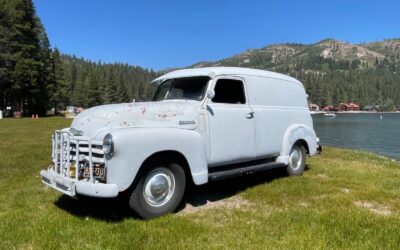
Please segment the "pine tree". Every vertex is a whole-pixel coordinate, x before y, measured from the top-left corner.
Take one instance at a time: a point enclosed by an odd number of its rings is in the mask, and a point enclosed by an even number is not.
[[[87,106],[90,107],[96,106],[100,104],[101,104],[101,95],[99,85],[98,76],[94,69],[91,69],[87,77],[86,85],[87,87],[86,94],[87,92]]]
[[[4,0],[0,2],[0,41],[1,45],[0,54],[0,75],[2,82],[2,105],[11,105],[16,109],[22,110],[26,113],[36,113],[45,114],[47,107],[47,94],[46,90],[47,78],[48,73],[45,69],[48,65],[45,54],[49,47],[46,34],[38,18],[35,14],[35,10],[31,0]]]
[[[50,104],[54,109],[54,114],[57,114],[59,106],[66,107],[68,104],[68,97],[69,91],[67,83],[66,84],[65,70],[61,56],[59,51],[56,47],[52,53],[51,62],[51,79],[49,85],[47,86],[49,93],[49,100]]]
[[[9,27],[11,26],[11,22],[10,18],[5,1],[0,1],[0,110],[4,110],[5,106],[8,104],[7,101],[10,97],[9,94],[12,82],[12,78],[13,66],[11,50],[10,46],[11,44],[11,39],[10,35],[11,33]]]
[[[36,100],[37,110],[39,110],[39,113],[44,114],[48,110],[49,106],[49,98],[48,86],[51,80],[52,60],[52,52],[50,48],[50,43],[48,39],[44,28],[39,18],[36,16],[35,20],[37,33],[38,33],[39,43],[39,58],[40,62],[39,71],[38,84],[36,87],[35,93],[33,97]]]

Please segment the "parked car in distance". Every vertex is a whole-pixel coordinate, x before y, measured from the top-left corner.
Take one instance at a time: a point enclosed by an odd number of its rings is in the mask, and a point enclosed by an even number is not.
[[[95,197],[115,197],[124,192],[129,192],[129,207],[142,218],[151,218],[175,211],[180,203],[189,181],[197,185],[204,184],[212,180],[218,180],[279,167],[285,168],[289,175],[301,175],[305,169],[306,155],[315,155],[319,146],[308,107],[306,94],[303,86],[297,79],[277,73],[253,69],[226,67],[211,67],[209,68],[185,69],[171,72],[154,80],[151,84],[158,87],[152,102],[114,104],[95,107],[84,111],[73,120],[71,127],[56,131],[52,138],[52,165],[41,173],[43,183],[69,196],[85,195]]]

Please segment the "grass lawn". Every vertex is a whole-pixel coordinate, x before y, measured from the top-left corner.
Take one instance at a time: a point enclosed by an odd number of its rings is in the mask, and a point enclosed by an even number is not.
[[[130,249],[153,248],[172,248],[254,249],[277,248],[308,249],[312,248],[399,249],[400,245],[400,163],[368,153],[326,148],[322,155],[308,159],[307,171],[300,177],[286,177],[281,170],[268,171],[262,174],[216,182],[193,188],[187,193],[184,204],[178,213],[147,221],[137,220],[117,199],[92,199],[80,201],[65,196],[44,186],[39,179],[39,171],[50,163],[50,137],[54,129],[69,126],[71,120],[60,118],[49,118],[33,120],[27,118],[22,120],[8,119],[0,120],[0,249],[24,249],[119,248]]]

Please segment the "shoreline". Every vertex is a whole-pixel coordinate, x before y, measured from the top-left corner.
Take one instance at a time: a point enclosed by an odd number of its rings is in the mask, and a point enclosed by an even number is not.
[[[329,145],[324,146],[324,148],[329,148],[334,149],[351,151],[357,153],[363,153],[375,156],[379,158],[389,160],[393,162],[399,162],[400,164],[400,158],[398,158],[391,156],[386,155],[371,151],[364,149],[360,149],[348,147],[344,147],[334,146],[327,144]],[[323,154],[323,153],[324,152],[320,153]]]
[[[400,112],[398,111],[379,111],[374,112],[366,111],[338,111],[333,113],[338,114],[400,114]],[[312,115],[323,114],[329,113],[325,111],[311,111],[310,112]]]

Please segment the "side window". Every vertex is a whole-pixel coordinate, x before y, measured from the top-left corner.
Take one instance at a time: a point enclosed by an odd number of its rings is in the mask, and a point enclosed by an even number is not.
[[[212,98],[212,102],[219,103],[240,104],[245,104],[246,100],[244,90],[243,82],[239,80],[225,79],[219,79],[216,83],[214,90],[215,91],[215,95],[213,99]]]

